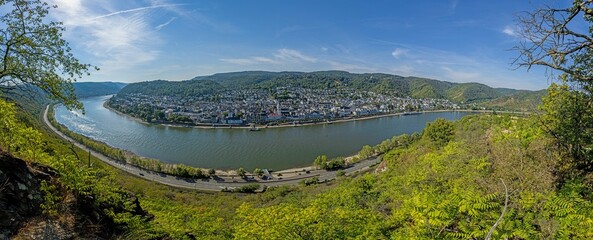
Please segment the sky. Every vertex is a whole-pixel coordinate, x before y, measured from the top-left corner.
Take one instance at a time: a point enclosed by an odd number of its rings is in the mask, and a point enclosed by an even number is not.
[[[79,81],[103,81],[134,82],[162,79],[167,80],[185,80],[214,73],[257,70],[272,71],[303,71],[342,70],[357,73],[382,73],[430,78],[454,82],[479,82],[490,86],[534,90],[546,88],[552,82],[543,69],[516,69],[511,64],[518,53],[511,49],[520,42],[514,20],[517,13],[532,10],[542,6],[541,2],[522,0],[480,1],[470,0],[437,0],[415,1],[376,0],[372,1],[352,0],[331,1],[307,0],[211,0],[207,1],[169,0],[105,0],[101,1],[81,0],[51,0],[59,7],[49,14],[52,18],[63,22],[66,29],[64,35],[76,57],[83,62],[100,67]]]

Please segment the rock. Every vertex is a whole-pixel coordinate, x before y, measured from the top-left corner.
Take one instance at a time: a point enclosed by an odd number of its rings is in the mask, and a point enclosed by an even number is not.
[[[40,214],[40,205],[42,202],[41,194],[39,188],[42,180],[51,181],[51,175],[31,168],[22,160],[13,157],[9,154],[4,152],[0,152],[0,234],[7,236],[11,236],[23,221],[29,218]]]
[[[24,186],[26,185],[19,182],[17,182],[18,189],[22,191],[26,191],[28,190],[27,186]]]

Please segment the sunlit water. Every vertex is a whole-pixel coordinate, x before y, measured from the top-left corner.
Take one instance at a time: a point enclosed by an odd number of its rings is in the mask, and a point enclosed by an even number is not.
[[[256,168],[284,169],[310,165],[317,155],[325,154],[330,157],[354,155],[365,144],[374,145],[395,135],[421,131],[427,123],[439,118],[454,120],[472,113],[460,112],[427,113],[416,115],[385,117],[374,119],[321,125],[265,129],[255,132],[244,129],[228,129],[224,128],[210,129],[185,128],[146,124],[104,108],[103,104],[110,96],[82,99],[86,111],[85,115],[68,110],[61,106],[56,108],[56,119],[73,131],[104,142],[111,146],[128,150],[142,156],[153,158],[170,163],[180,163],[198,167],[228,169],[243,167],[249,170]]]

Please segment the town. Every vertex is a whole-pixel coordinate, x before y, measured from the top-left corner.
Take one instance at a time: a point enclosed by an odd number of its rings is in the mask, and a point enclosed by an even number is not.
[[[247,125],[252,124],[265,125],[294,124],[321,122],[328,122],[341,119],[357,118],[403,112],[411,112],[435,110],[455,110],[461,107],[457,104],[445,99],[415,99],[408,97],[395,97],[388,94],[381,94],[369,91],[362,91],[350,89],[309,89],[298,87],[278,87],[273,89],[227,90],[215,93],[198,96],[179,97],[165,96],[153,96],[137,93],[126,95],[116,95],[107,102],[108,106],[116,110],[142,119],[148,122],[165,122],[182,123],[198,125]]]

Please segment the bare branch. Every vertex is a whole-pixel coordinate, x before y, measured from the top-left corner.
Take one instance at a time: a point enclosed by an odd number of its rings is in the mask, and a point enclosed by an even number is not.
[[[491,228],[488,233],[485,239],[488,240],[490,240],[494,231],[499,224],[501,223],[504,216],[507,210],[508,205],[509,195],[507,187],[503,179],[502,178],[500,179],[504,187],[505,191],[505,202],[504,207],[501,214],[498,219],[495,223]]]

